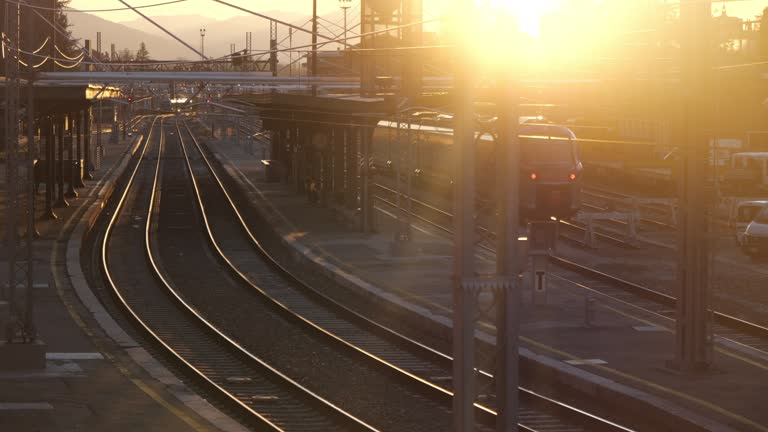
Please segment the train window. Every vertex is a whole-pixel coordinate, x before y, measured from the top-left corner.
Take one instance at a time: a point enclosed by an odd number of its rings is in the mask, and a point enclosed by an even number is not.
[[[532,163],[570,163],[574,162],[573,145],[571,141],[560,139],[521,138],[521,157],[522,161]]]

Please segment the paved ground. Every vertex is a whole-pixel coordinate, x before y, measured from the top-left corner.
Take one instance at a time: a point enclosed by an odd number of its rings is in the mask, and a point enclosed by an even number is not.
[[[155,380],[143,369],[138,366],[126,352],[106,336],[72,291],[72,285],[63,271],[66,236],[59,237],[63,229],[71,230],[77,217],[82,217],[83,206],[122,156],[130,141],[105,146],[106,155],[101,169],[96,171],[94,180],[85,182],[87,187],[77,190],[81,197],[70,201],[71,207],[57,209],[58,221],[40,221],[37,226],[42,237],[35,242],[35,313],[40,337],[47,345],[46,369],[41,371],[0,372],[0,430],[9,432],[40,431],[155,431],[218,430],[170,394],[166,385]],[[0,257],[0,276],[5,280],[8,263]],[[42,208],[43,193],[38,195],[38,208]]]
[[[764,402],[768,384],[768,359],[718,348],[714,354],[717,367],[714,372],[695,376],[677,374],[664,366],[672,356],[674,337],[667,323],[640,316],[618,304],[597,302],[592,309],[594,316],[586,323],[584,290],[552,278],[550,282],[546,304],[537,304],[532,301],[531,282],[527,282],[523,292],[522,340],[525,347],[537,353],[599,376],[630,386],[664,400],[669,407],[685,407],[692,416],[700,415],[738,430],[768,430],[768,414]],[[247,152],[228,141],[211,141],[211,148],[232,172],[240,171],[246,179],[240,183],[267,213],[286,241],[319,257],[318,262],[330,263],[338,269],[439,315],[450,317],[451,293],[451,241],[425,227],[415,226],[414,253],[401,257],[392,253],[392,233],[383,228],[376,234],[361,233],[340,222],[331,210],[309,204],[306,197],[296,195],[283,185],[265,182],[261,163],[262,151],[259,145]],[[577,251],[583,261],[602,261],[608,271],[622,261],[621,257],[598,258],[600,253]],[[489,258],[479,255],[478,262],[482,272],[492,268]],[[383,220],[388,220],[384,208],[377,215]],[[491,300],[487,297],[480,299],[485,306]],[[632,265],[632,260],[624,259],[624,265]]]

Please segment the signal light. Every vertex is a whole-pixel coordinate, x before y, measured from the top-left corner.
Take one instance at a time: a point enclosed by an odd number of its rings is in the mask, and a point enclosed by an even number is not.
[[[206,99],[206,103],[210,104],[211,103],[211,99]]]
[[[536,180],[537,178],[537,174],[534,172],[533,171],[530,175],[530,179],[532,180]]]
[[[575,180],[577,176],[575,173],[571,173],[569,176],[570,181],[571,180]]]

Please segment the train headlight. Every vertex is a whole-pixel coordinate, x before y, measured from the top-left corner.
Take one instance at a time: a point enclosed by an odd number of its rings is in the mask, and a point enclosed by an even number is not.
[[[575,173],[571,173],[569,176],[569,179],[572,180],[576,180],[577,176]]]
[[[535,181],[537,178],[537,174],[534,172],[533,171],[530,175],[530,179]]]

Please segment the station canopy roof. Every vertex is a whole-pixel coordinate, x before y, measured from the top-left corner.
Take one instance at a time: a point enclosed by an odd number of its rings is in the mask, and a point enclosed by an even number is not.
[[[315,96],[285,93],[251,93],[249,94],[232,95],[227,97],[228,101],[239,103],[256,111],[271,110],[293,110],[297,112],[304,110],[340,115],[371,114],[391,114],[396,110],[397,100],[393,97],[362,97],[355,95],[333,96]]]
[[[117,98],[121,96],[121,89],[112,86],[86,83],[42,81],[33,81],[35,110],[39,112],[67,112],[88,107],[93,102],[99,100]],[[29,88],[27,80],[21,80],[20,103],[24,106],[27,102]],[[5,100],[6,82],[5,77],[0,77],[0,97]]]

